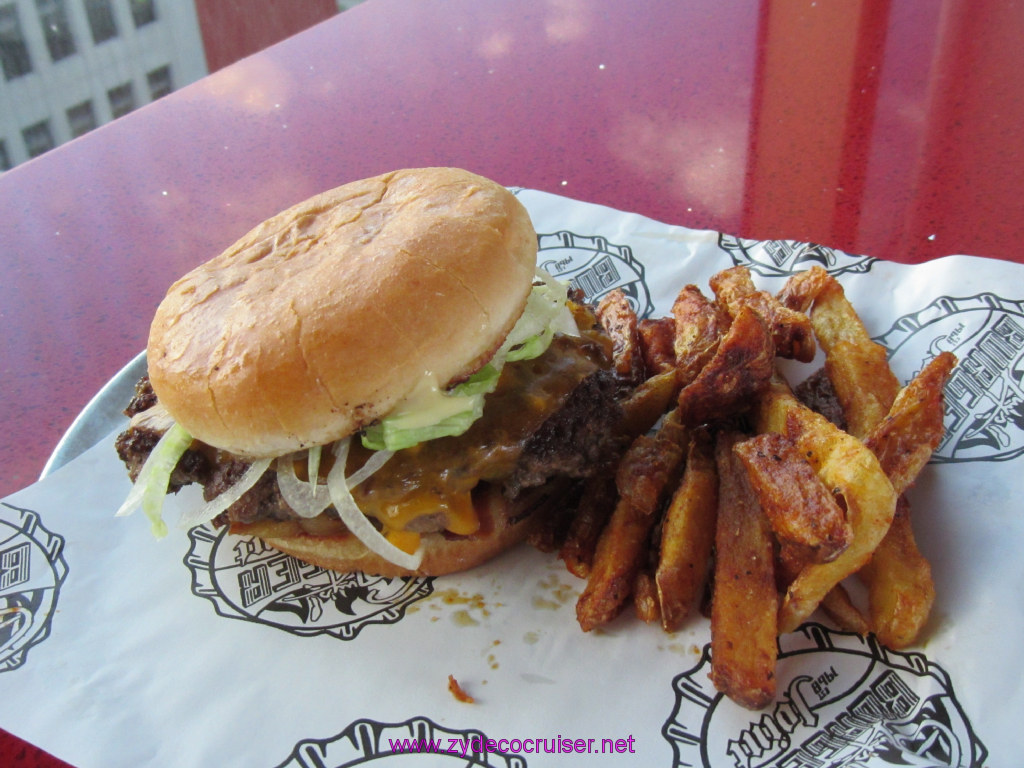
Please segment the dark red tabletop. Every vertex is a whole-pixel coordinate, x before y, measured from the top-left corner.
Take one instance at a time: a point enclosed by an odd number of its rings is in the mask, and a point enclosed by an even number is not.
[[[463,166],[509,185],[536,188],[636,212],[672,223],[749,237],[798,239],[908,263],[959,252],[1024,262],[1024,68],[1021,64],[1024,6],[1012,0],[951,0],[925,3],[704,0],[620,3],[609,0],[372,0],[0,176],[0,317],[4,327],[0,373],[0,497],[34,482],[63,433],[95,392],[144,347],[152,312],[171,280],[220,251],[258,221],[324,188],[399,167],[434,165]],[[0,765],[61,765],[29,745],[2,734]]]

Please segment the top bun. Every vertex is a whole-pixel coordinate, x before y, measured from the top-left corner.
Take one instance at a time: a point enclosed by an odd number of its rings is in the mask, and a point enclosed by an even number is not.
[[[428,373],[442,386],[475,372],[496,351],[524,309],[535,272],[537,239],[526,210],[507,189],[483,177],[451,167],[402,170],[350,183],[315,196],[263,222],[220,255],[173,283],[153,319],[147,350],[149,374],[156,395],[173,418],[194,437],[210,445],[250,458],[275,456],[344,438],[390,412]]]

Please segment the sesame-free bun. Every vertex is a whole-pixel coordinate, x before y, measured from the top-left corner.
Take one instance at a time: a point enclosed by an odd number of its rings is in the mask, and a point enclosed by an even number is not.
[[[429,373],[441,386],[471,374],[490,358],[523,311],[535,271],[537,239],[526,210],[506,188],[477,175],[453,167],[402,170],[343,185],[304,201],[258,225],[228,249],[174,283],[155,313],[147,349],[150,380],[158,398],[174,419],[199,441],[247,458],[276,456],[343,438],[385,415]]]

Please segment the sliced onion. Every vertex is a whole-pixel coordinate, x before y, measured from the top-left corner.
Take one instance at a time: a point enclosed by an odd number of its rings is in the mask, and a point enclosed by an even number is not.
[[[210,521],[234,503],[250,490],[269,468],[274,459],[268,458],[255,460],[242,475],[234,485],[213,499],[197,509],[183,513],[179,521],[179,526],[183,528],[190,528]]]
[[[192,437],[186,430],[176,423],[172,423],[151,451],[142,467],[130,492],[115,515],[124,516],[132,514],[140,505],[150,520],[153,534],[157,538],[161,538],[167,534],[167,528],[162,518],[163,500],[167,494],[170,478],[181,457],[192,443]]]
[[[350,443],[350,438],[337,442],[335,462],[328,475],[327,483],[333,505],[350,532],[354,535],[371,551],[390,562],[409,570],[416,570],[422,561],[423,551],[421,546],[414,555],[407,553],[390,543],[360,510],[351,493],[349,486],[349,480],[345,475],[345,469]],[[353,473],[353,480],[358,473]]]
[[[312,518],[322,513],[331,503],[330,495],[326,485],[313,484],[300,480],[295,473],[294,463],[295,457],[293,453],[279,458],[276,463],[277,483],[283,498],[288,505],[300,518]]]
[[[378,450],[373,453],[360,469],[348,476],[346,482],[349,489],[354,488],[380,469],[394,454],[394,451],[388,450]]]
[[[307,476],[310,489],[315,493],[317,489],[319,477],[319,468],[321,459],[322,447],[318,445],[308,449],[307,454]]]

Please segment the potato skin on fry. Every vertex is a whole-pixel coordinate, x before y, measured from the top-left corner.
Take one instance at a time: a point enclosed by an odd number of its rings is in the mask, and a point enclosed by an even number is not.
[[[718,478],[715,465],[713,439],[706,431],[698,430],[692,434],[682,479],[667,508],[663,519],[659,554],[655,580],[661,612],[662,627],[669,632],[676,631],[702,597],[708,579],[714,540],[718,498]]]
[[[756,395],[766,388],[774,372],[775,362],[774,346],[765,323],[755,311],[744,305],[734,320],[714,355],[694,380],[680,391],[678,401],[679,422],[690,426],[726,419],[749,408]]]
[[[652,437],[645,435],[637,438],[627,451],[616,473],[616,481],[619,497],[611,518],[600,536],[587,583],[576,605],[578,623],[585,632],[614,620],[632,593],[636,576],[643,564],[652,530],[658,521],[657,515],[667,489],[678,479],[683,453],[678,440],[663,436],[663,431],[674,435],[677,427],[671,426]]]
[[[737,433],[720,432],[716,446],[715,455],[719,478],[719,500],[715,540],[716,554],[711,618],[712,680],[716,688],[741,705],[753,709],[763,708],[774,698],[776,682],[778,596],[776,592],[771,531],[756,496],[747,484],[745,471],[733,452],[733,445],[741,438]]]
[[[842,509],[811,466],[804,458],[790,439],[780,433],[764,433],[737,443],[734,451],[746,470],[748,479],[779,542],[791,548],[789,554],[805,562],[828,562],[835,559],[849,544],[852,538],[852,530]]]

